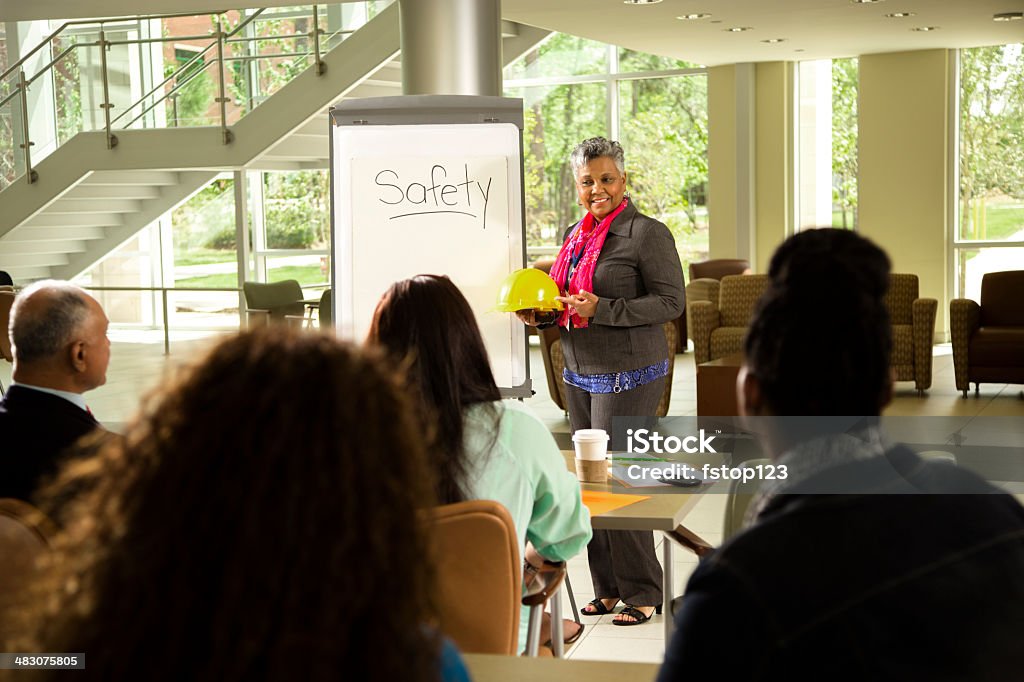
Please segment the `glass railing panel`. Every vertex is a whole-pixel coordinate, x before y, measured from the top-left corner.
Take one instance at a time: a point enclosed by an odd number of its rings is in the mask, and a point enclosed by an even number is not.
[[[304,5],[258,10],[240,10],[217,14],[109,19],[102,22],[70,21],[0,79],[0,190],[81,131],[108,130],[115,132],[129,128],[232,125],[304,71],[315,65],[316,61],[390,6],[394,0],[370,0],[330,5]],[[30,120],[31,158],[27,163],[22,145],[25,137],[23,108],[27,105]],[[23,105],[19,84],[22,69],[28,81],[27,100]],[[222,43],[217,37],[221,29],[226,33]],[[106,48],[100,49],[101,32]]]
[[[4,189],[15,181],[19,177],[24,174],[24,157],[19,146],[22,137],[20,132],[21,124],[21,100],[14,77],[0,80],[0,190]]]
[[[83,79],[82,64],[98,59],[99,53],[98,47],[87,45],[81,36],[57,36],[51,44],[50,57],[54,61],[51,74],[55,105],[55,138],[58,145],[63,144],[83,130],[83,102],[90,99],[85,90],[87,80]]]

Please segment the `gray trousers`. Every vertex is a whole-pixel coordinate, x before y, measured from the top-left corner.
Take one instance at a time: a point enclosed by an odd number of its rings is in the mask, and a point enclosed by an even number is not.
[[[588,547],[588,558],[595,596],[601,598],[618,598],[627,603],[637,606],[653,606],[662,604],[662,566],[657,562],[652,531],[612,531],[595,529]],[[611,434],[613,416],[650,416],[654,414],[664,390],[665,377],[651,383],[616,394],[592,394],[567,384],[565,388],[572,431],[585,428],[601,428]]]

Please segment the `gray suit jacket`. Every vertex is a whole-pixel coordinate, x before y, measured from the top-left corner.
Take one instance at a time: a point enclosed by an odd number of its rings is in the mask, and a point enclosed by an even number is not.
[[[593,293],[599,297],[597,309],[587,328],[559,328],[566,367],[579,374],[611,373],[651,366],[669,357],[669,351],[661,324],[681,316],[684,305],[683,273],[673,237],[664,224],[638,212],[631,201],[613,222],[595,267]],[[570,235],[574,225],[566,230],[562,242]],[[564,281],[558,285],[564,290]]]

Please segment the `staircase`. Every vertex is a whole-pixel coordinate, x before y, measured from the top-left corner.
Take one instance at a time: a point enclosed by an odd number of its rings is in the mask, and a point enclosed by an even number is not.
[[[35,166],[39,178],[31,185],[22,178],[0,192],[0,267],[20,283],[43,278],[70,279],[84,272],[155,220],[201,190],[221,172],[233,170],[292,170],[328,168],[329,154],[328,107],[343,98],[401,95],[401,66],[399,60],[399,21],[397,4],[387,8],[322,57],[326,70],[319,76],[313,67],[304,71],[231,127],[233,142],[223,145],[220,127],[117,130],[118,145],[108,150],[105,131],[79,133]],[[542,41],[550,32],[519,24],[503,22],[505,64],[510,63]]]

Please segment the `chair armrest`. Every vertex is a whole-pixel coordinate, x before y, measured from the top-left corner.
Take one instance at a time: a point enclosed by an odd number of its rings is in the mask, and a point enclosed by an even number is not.
[[[979,304],[969,299],[953,299],[950,303],[950,331],[952,346],[956,389],[963,391],[968,391],[968,348],[970,338],[980,325],[980,308]]]
[[[709,301],[715,304],[719,301],[720,283],[718,280],[707,278],[700,278],[692,280],[685,286],[685,299],[687,303],[699,301]],[[688,304],[684,310],[688,338],[693,338],[692,316]]]
[[[712,331],[720,326],[720,315],[716,305],[709,301],[695,301],[689,305],[691,328],[694,343],[695,363],[699,365],[710,360],[710,339]]]
[[[918,298],[912,302],[912,330],[914,365],[914,372],[916,388],[920,391],[930,388],[932,381],[932,349],[934,342],[934,333],[938,301],[932,298]]]
[[[545,561],[543,566],[539,569],[530,585],[523,591],[522,604],[529,607],[543,605],[558,591],[565,577],[567,571],[565,562],[555,562]]]
[[[254,309],[246,308],[247,319],[247,326],[250,327],[264,326],[270,323],[270,309]]]

